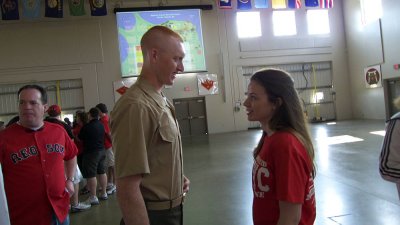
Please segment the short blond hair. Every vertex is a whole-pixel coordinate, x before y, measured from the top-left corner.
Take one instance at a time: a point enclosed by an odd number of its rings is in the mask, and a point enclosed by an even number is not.
[[[141,44],[143,50],[149,47],[153,47],[152,45],[162,44],[162,39],[169,36],[177,39],[181,42],[183,43],[183,40],[181,36],[170,28],[164,26],[156,25],[158,26],[154,26],[151,28],[142,36],[140,44]]]

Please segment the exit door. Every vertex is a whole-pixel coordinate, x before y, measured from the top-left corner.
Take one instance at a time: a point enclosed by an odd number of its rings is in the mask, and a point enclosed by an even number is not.
[[[194,98],[174,99],[173,101],[176,112],[177,119],[179,124],[182,136],[191,136],[207,134],[208,132],[206,115],[205,100],[203,96],[198,98]]]

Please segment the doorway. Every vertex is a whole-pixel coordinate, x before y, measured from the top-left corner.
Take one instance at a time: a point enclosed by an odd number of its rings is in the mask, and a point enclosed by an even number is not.
[[[205,97],[195,97],[197,98],[192,98],[174,99],[173,102],[176,111],[176,115],[180,128],[182,137],[201,135],[208,134],[206,111],[205,102]]]

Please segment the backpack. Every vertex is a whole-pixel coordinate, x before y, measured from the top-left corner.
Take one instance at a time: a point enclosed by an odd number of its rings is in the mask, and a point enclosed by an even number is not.
[[[386,126],[386,133],[382,145],[381,152],[379,160],[379,170],[381,177],[385,180],[396,183],[400,182],[400,113],[396,113],[392,118],[387,121]]]

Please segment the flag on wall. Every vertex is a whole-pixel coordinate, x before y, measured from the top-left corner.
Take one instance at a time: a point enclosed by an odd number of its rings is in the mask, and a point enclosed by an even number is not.
[[[232,7],[232,0],[218,0],[218,4],[220,9],[231,9]]]
[[[113,84],[114,90],[114,94],[115,102],[117,102],[120,97],[124,94],[125,94],[128,89],[137,81],[137,77],[128,77],[130,78],[125,78],[121,80],[114,81]]]
[[[106,0],[89,0],[91,11],[91,15],[94,16],[103,16],[107,15]]]
[[[41,0],[22,0],[22,5],[23,15],[25,18],[32,19],[39,18],[40,14],[40,6]]]
[[[304,5],[307,7],[317,7],[318,5],[318,0],[304,0],[304,4],[305,3]]]
[[[320,0],[320,8],[333,8],[333,0]]]
[[[45,0],[45,17],[56,18],[63,18],[63,0]]]
[[[297,9],[301,8],[302,3],[301,0],[288,0],[288,8],[293,8]]]
[[[286,8],[286,0],[272,0],[272,8],[275,9],[282,9]]]
[[[268,5],[267,0],[255,0],[255,8],[268,8]]]
[[[251,0],[237,0],[237,8],[240,10],[251,10],[252,6],[251,5]]]
[[[82,16],[86,14],[85,12],[84,5],[84,0],[68,0],[70,15],[75,16]]]
[[[308,7],[317,7],[319,5],[318,0],[305,0],[305,6]]]
[[[212,95],[217,94],[219,93],[218,86],[218,78],[217,74],[199,74],[197,75],[198,83],[199,95]]]
[[[19,0],[0,0],[1,10],[2,16],[2,20],[19,20],[18,1]]]

